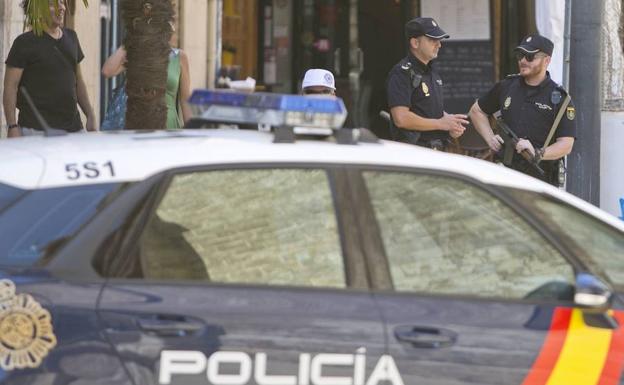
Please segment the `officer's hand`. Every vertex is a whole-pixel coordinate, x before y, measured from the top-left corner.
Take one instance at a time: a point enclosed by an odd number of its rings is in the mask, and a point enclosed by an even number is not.
[[[528,150],[531,155],[531,156],[535,156],[535,150],[533,146],[529,140],[525,139],[520,139],[517,144],[516,146],[516,150],[518,154],[522,153],[524,150]]]
[[[464,133],[465,129],[464,125],[470,124],[466,115],[460,114],[448,114],[445,112],[443,116],[440,120],[443,126],[449,133],[451,137],[456,138],[460,136]]]
[[[463,133],[457,131],[451,130],[449,132],[450,137],[454,139],[459,138]]]
[[[503,147],[500,145],[504,144],[504,141],[500,135],[494,135],[488,139],[487,143],[490,149],[496,152],[501,151],[499,150]]]

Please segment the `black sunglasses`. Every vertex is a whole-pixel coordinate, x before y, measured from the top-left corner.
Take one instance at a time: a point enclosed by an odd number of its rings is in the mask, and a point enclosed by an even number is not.
[[[332,94],[333,92],[333,90],[329,89],[306,89],[302,92],[307,95],[318,94]]]
[[[519,51],[515,53],[516,60],[521,62],[522,58],[525,58],[527,62],[531,62],[537,57],[544,57],[544,55],[539,55],[538,56],[539,52],[533,53],[528,53],[520,51]]]

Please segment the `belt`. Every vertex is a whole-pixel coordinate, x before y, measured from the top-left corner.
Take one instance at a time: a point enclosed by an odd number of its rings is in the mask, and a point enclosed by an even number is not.
[[[447,140],[443,139],[439,139],[423,140],[419,139],[416,144],[420,146],[442,151],[446,149],[448,145],[449,144]]]

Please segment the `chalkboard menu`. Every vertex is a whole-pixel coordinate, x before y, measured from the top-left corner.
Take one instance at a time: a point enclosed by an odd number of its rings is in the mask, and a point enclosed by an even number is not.
[[[442,41],[443,45],[439,52],[436,67],[444,82],[444,96],[445,110],[450,113],[467,113],[469,109],[476,99],[484,94],[493,86],[495,77],[492,44],[490,40],[480,41]]]

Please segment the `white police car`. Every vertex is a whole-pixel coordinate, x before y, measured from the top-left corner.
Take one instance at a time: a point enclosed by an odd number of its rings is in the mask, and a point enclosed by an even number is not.
[[[300,137],[293,143],[275,143],[276,133],[229,129],[205,129],[168,132],[122,132],[11,139],[0,142],[0,379],[8,384],[257,384],[261,385],[540,384],[621,384],[624,361],[623,301],[615,292],[624,290],[624,223],[575,197],[529,177],[483,161],[392,142],[354,142],[367,132],[341,130],[341,140]],[[282,139],[293,139],[295,134],[282,126]],[[292,119],[312,120],[318,117],[293,114]],[[218,113],[229,117],[234,110]]]

